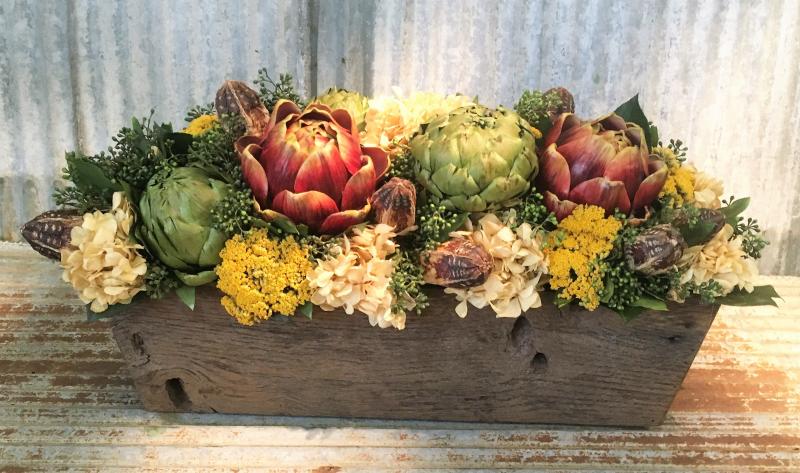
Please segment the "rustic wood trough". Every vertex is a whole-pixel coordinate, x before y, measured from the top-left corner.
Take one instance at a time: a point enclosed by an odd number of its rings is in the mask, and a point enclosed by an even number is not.
[[[255,327],[240,326],[219,304],[220,293],[212,287],[198,288],[196,311],[190,311],[174,296],[161,301],[144,300],[130,306],[124,314],[114,318],[113,334],[130,369],[138,394],[148,410],[166,412],[209,412],[297,416],[314,416],[461,421],[570,424],[647,427],[661,423],[716,314],[718,306],[693,303],[672,306],[670,312],[647,312],[627,324],[608,309],[589,312],[575,308],[558,309],[547,300],[544,307],[517,319],[497,319],[489,309],[480,311],[473,308],[464,320],[454,314],[454,298],[432,289],[430,308],[421,316],[410,315],[405,331],[371,327],[365,316],[315,310],[314,318],[277,316]]]

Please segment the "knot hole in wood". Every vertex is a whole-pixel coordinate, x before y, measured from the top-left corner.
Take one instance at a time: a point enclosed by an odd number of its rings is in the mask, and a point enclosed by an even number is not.
[[[185,389],[181,378],[171,378],[166,380],[165,385],[165,390],[170,401],[177,411],[187,411],[191,409],[192,403]]]

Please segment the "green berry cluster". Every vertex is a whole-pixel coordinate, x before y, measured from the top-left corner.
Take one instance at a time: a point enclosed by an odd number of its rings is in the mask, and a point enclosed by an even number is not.
[[[409,150],[406,152],[392,159],[391,167],[388,172],[388,178],[396,177],[408,180],[415,183],[415,161]]]
[[[279,100],[284,99],[290,100],[302,108],[304,104],[302,99],[295,88],[293,77],[289,74],[280,74],[277,83],[270,77],[266,68],[259,69],[257,77],[254,82],[258,89],[260,99],[267,109],[271,111]]]
[[[249,188],[235,188],[211,210],[212,220],[212,225],[216,228],[230,235],[241,234],[249,230],[258,219],[254,214],[252,193]]]
[[[165,266],[154,258],[149,258],[147,272],[145,275],[145,293],[154,299],[159,299],[176,289],[181,285],[180,281],[176,278],[173,271]]]
[[[563,101],[560,95],[552,90],[548,93],[537,90],[525,90],[517,103],[514,107],[515,111],[530,124],[540,129],[544,128],[543,123],[549,122],[549,114],[551,110],[555,110],[563,105]]]
[[[423,266],[418,262],[418,252],[398,250],[393,258],[394,268],[390,283],[390,289],[394,295],[392,306],[393,313],[404,312],[408,310],[414,310],[419,316],[429,304],[427,295],[423,292],[422,288],[425,284],[423,275],[424,271]]]
[[[540,193],[533,191],[526,196],[521,203],[514,207],[516,214],[515,227],[523,223],[527,223],[534,227],[543,226],[550,228],[554,228],[558,223],[554,214],[547,209],[543,202],[543,197]]]
[[[434,249],[440,243],[448,239],[450,232],[458,230],[463,224],[466,218],[466,214],[460,214],[452,210],[447,209],[444,205],[440,205],[431,203],[417,207],[417,220],[419,228],[415,234],[418,242],[415,246],[425,251]]]
[[[206,115],[215,114],[215,107],[214,103],[209,103],[204,105],[197,105],[190,109],[187,113],[185,119],[187,123],[201,116]]]
[[[215,171],[228,183],[237,184],[241,179],[241,168],[235,150],[235,141],[242,136],[245,130],[244,121],[240,116],[229,116],[224,116],[208,130],[204,133],[194,138],[188,152],[188,160],[192,165]]]

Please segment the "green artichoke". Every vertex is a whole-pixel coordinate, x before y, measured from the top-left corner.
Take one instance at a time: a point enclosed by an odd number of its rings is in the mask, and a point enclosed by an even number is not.
[[[357,92],[332,87],[326,91],[323,95],[317,97],[311,102],[316,102],[328,105],[332,110],[340,109],[344,109],[350,112],[359,131],[364,131],[365,127],[365,117],[369,104],[368,98]]]
[[[538,172],[538,162],[535,146],[535,139],[541,136],[540,132],[531,126],[515,112],[501,108],[493,110],[477,105],[457,109],[446,115],[441,115],[422,127],[422,131],[411,140],[410,145],[417,180],[428,192],[430,198],[450,208],[472,212],[479,212],[504,207],[529,189],[531,181]]]
[[[167,266],[173,269],[180,280],[186,285],[197,286],[211,282],[216,278],[212,268],[220,262],[219,254],[229,236],[213,227],[211,210],[230,192],[230,186],[224,182],[210,176],[206,171],[192,167],[173,168],[166,176],[158,174],[151,179],[140,200],[141,225],[139,229],[139,235],[151,253]]]

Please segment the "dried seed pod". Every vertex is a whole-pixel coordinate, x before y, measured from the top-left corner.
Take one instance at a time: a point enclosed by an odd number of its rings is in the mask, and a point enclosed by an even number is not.
[[[239,114],[245,119],[248,135],[261,135],[269,121],[269,113],[256,92],[241,81],[226,80],[216,93],[215,106],[218,116],[229,114]]]
[[[390,180],[374,193],[369,200],[372,209],[374,222],[386,224],[393,226],[396,232],[401,232],[415,225],[416,199],[416,188],[410,181],[395,177]]]
[[[444,243],[429,253],[423,263],[425,267],[424,279],[426,283],[447,287],[460,288],[467,288],[477,286],[485,282],[493,269],[493,261],[491,255],[481,246],[463,238],[455,238]]]
[[[57,210],[46,212],[36,217],[22,226],[20,230],[23,237],[32,248],[44,256],[51,259],[60,260],[60,249],[69,245],[72,228],[79,226],[83,223],[83,215],[74,210]]]
[[[637,236],[632,243],[626,246],[625,251],[628,266],[635,271],[647,275],[656,275],[665,273],[679,261],[683,254],[686,244],[679,231],[671,225],[659,225],[644,231]]]
[[[551,120],[564,113],[574,113],[575,108],[573,95],[564,87],[556,87],[548,90],[543,94],[546,96],[553,94],[558,96],[561,102],[559,106],[548,109],[548,113],[550,116]]]

